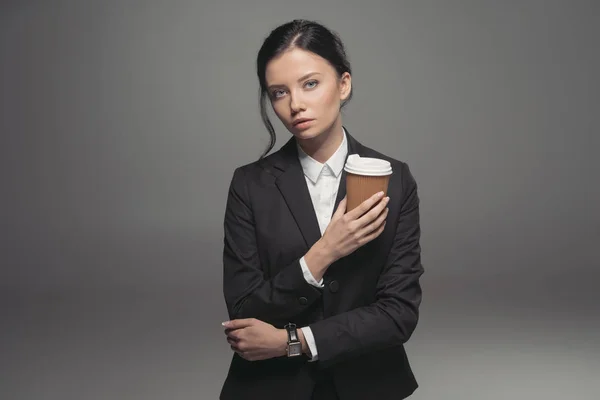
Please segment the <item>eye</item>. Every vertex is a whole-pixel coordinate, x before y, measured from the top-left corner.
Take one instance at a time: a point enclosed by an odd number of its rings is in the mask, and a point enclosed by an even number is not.
[[[284,90],[279,89],[272,91],[272,97],[276,99],[281,97],[285,94]]]
[[[311,89],[317,86],[318,82],[319,81],[313,80],[312,80],[305,83],[305,87],[308,87],[306,88]]]

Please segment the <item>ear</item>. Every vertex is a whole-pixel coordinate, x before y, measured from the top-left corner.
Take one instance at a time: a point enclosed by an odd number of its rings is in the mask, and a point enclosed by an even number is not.
[[[349,96],[351,92],[352,86],[351,77],[350,73],[346,72],[341,76],[340,81],[340,100],[342,101],[346,100]]]

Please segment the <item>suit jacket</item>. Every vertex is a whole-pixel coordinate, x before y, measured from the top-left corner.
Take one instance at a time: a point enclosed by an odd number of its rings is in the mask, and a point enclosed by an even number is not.
[[[391,163],[393,170],[388,189],[390,200],[386,227],[379,237],[332,264],[324,275],[324,289],[309,285],[303,276],[299,261],[321,236],[317,220],[299,160],[294,137],[278,151],[260,160],[236,169],[230,185],[224,221],[224,295],[230,319],[256,318],[282,328],[288,322],[310,327],[314,335],[319,361],[309,362],[306,356],[293,358],[279,357],[262,361],[247,361],[234,353],[221,393],[221,399],[310,399],[315,380],[322,376],[331,376],[340,399],[401,399],[410,395],[418,386],[410,367],[403,345],[410,337],[417,324],[421,299],[419,279],[423,272],[420,255],[419,202],[416,183],[406,164],[359,144],[347,131],[348,154],[385,159]],[[334,211],[346,193],[345,170],[340,183]]]

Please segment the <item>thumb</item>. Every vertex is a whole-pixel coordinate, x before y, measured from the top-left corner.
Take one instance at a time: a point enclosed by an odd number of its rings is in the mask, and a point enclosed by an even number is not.
[[[336,210],[332,217],[332,219],[342,218],[341,217],[346,213],[347,196],[344,196],[344,197],[340,202],[337,209]]]

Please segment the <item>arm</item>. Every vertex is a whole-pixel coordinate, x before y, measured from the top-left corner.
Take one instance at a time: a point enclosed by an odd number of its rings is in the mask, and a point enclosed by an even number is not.
[[[335,315],[309,325],[314,335],[318,351],[319,363],[323,366],[329,366],[345,359],[361,355],[404,343],[408,340],[415,328],[418,320],[418,310],[421,300],[421,290],[419,279],[423,272],[420,257],[420,247],[419,202],[416,183],[406,165],[403,172],[403,184],[406,188],[399,214],[395,236],[388,258],[377,283],[375,300],[373,304]]]
[[[318,360],[318,353],[316,348],[316,344],[310,327],[306,326],[298,329],[300,341],[302,342],[303,353],[309,356],[311,362]],[[322,288],[324,286],[323,282],[323,278],[321,277],[318,283],[310,270],[307,265],[304,256],[300,260],[300,264],[302,268],[303,274],[307,282],[316,287]]]
[[[224,239],[223,262],[224,267],[223,284],[225,299],[230,319],[255,318],[273,324],[281,324],[293,319],[317,300],[321,295],[321,291],[316,287],[308,283],[303,274],[299,259],[281,268],[279,273],[269,279],[265,279],[264,274],[259,258],[256,240],[254,216],[247,188],[246,179],[242,170],[238,168],[234,173],[229,189],[224,222]]]

